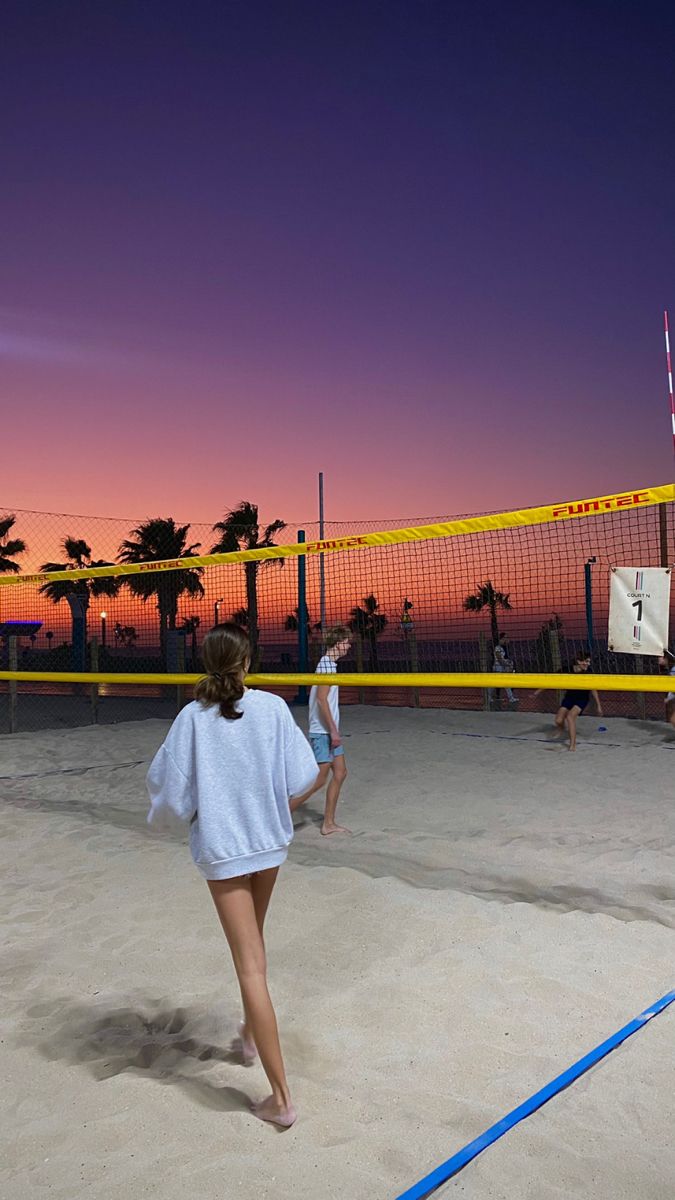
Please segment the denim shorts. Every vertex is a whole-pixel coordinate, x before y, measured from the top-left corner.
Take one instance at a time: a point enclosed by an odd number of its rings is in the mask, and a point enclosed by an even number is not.
[[[330,735],[326,733],[320,734],[310,734],[309,737],[310,744],[318,764],[331,763],[335,757],[344,756],[344,750],[342,746],[332,748]]]

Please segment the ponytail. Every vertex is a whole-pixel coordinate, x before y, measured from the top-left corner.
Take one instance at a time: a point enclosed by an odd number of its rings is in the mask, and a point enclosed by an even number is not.
[[[215,627],[207,633],[202,646],[201,655],[207,674],[198,681],[194,691],[195,699],[208,706],[218,704],[222,716],[228,720],[238,720],[244,715],[235,707],[245,692],[244,679],[250,656],[250,647],[248,637],[240,627],[234,624],[223,624]]]

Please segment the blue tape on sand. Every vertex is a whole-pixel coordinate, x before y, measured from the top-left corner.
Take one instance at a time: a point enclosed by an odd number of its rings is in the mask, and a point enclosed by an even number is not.
[[[433,1171],[399,1196],[395,1200],[422,1200],[464,1167],[485,1149],[500,1138],[518,1123],[530,1115],[577,1079],[655,1016],[675,1001],[675,989],[666,995],[536,1093]]]

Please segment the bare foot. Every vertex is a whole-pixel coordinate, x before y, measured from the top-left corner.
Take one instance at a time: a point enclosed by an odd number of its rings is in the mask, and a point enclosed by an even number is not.
[[[269,1122],[283,1128],[290,1128],[295,1122],[298,1117],[292,1104],[285,1106],[279,1105],[272,1094],[264,1100],[252,1105],[251,1110],[255,1116],[261,1120]]]
[[[244,1020],[239,1025],[238,1029],[243,1065],[248,1066],[252,1065],[257,1059],[257,1049],[255,1043],[249,1034]]]
[[[325,836],[336,833],[341,833],[352,834],[351,830],[345,827],[342,827],[334,823],[328,824],[324,822],[321,827],[320,833]]]

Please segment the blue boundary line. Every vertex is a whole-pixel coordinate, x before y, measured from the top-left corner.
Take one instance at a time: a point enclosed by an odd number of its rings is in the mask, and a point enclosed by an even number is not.
[[[675,989],[663,997],[541,1089],[474,1140],[461,1149],[448,1160],[396,1198],[396,1200],[423,1200],[518,1123],[530,1115],[577,1079],[629,1037],[675,1001]]]

